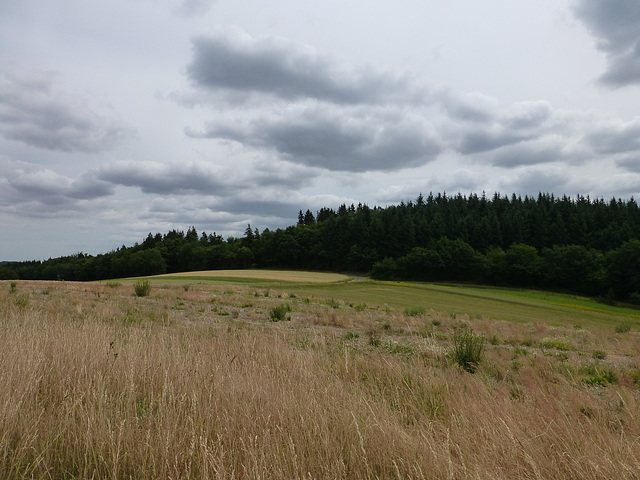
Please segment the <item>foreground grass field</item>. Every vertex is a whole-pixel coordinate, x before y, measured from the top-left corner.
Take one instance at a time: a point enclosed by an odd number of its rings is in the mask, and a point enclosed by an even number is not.
[[[580,479],[637,478],[640,471],[640,341],[635,313],[626,309],[609,310],[582,299],[527,292],[487,291],[471,288],[369,282],[299,283],[273,277],[222,284],[205,276],[153,280],[149,297],[136,297],[130,283],[0,282],[0,478],[288,478],[571,478]],[[454,334],[464,323],[486,339],[486,352],[475,374],[463,370],[451,357]]]

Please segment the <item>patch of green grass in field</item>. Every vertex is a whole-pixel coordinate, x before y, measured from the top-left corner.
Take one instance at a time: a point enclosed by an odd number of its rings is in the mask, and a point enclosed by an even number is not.
[[[225,276],[216,276],[210,272],[190,272],[152,277],[145,277],[155,285],[197,283],[251,286],[264,289],[286,288],[290,295],[301,298],[331,299],[336,303],[343,302],[348,305],[363,304],[372,309],[404,311],[407,306],[450,315],[466,315],[470,318],[484,318],[522,323],[543,323],[551,325],[605,328],[610,330],[623,321],[633,326],[640,325],[640,310],[625,307],[605,305],[584,297],[549,292],[488,287],[365,280],[356,282],[336,281],[338,277],[346,280],[350,277],[318,273],[253,270],[255,271],[238,271],[238,276],[228,276],[234,272],[224,271]],[[116,279],[124,283],[135,282],[138,278]],[[262,278],[252,278],[251,275],[262,275]],[[322,283],[318,279],[333,280]],[[303,277],[306,281],[295,281]]]
[[[621,307],[612,307],[584,298],[561,294],[501,289],[486,289],[475,287],[438,285],[400,282],[381,282],[369,280],[337,285],[296,285],[291,287],[302,294],[365,302],[372,307],[386,308],[391,307],[402,310],[408,305],[423,306],[427,311],[444,312],[451,315],[467,315],[471,318],[486,318],[523,323],[541,323],[564,326],[571,325],[611,328],[622,320],[640,323],[640,312],[634,309]]]

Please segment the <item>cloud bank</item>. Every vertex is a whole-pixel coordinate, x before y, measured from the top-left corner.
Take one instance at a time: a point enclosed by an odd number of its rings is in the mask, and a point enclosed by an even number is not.
[[[596,40],[596,47],[607,55],[607,70],[600,78],[602,83],[611,87],[622,87],[640,84],[640,20],[640,2],[633,0],[578,0],[574,8],[576,16],[584,23]]]
[[[7,139],[17,141],[37,148],[67,152],[94,153],[111,149],[124,138],[131,134],[131,129],[122,123],[96,114],[79,99],[65,95],[55,89],[55,76],[52,72],[32,71],[21,71],[13,69],[0,74],[0,135]]]

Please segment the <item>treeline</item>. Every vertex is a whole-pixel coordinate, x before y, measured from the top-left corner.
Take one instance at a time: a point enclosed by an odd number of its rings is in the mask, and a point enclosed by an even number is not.
[[[380,279],[405,279],[435,281],[466,281],[512,286],[538,287],[634,301],[640,301],[640,210],[635,200],[575,198],[540,193],[537,197],[503,196],[431,194],[399,205],[372,208],[366,205],[342,205],[336,210],[324,208],[317,212],[299,211],[297,224],[283,229],[259,231],[248,226],[243,237],[224,239],[216,234],[199,233],[192,227],[186,232],[173,230],[165,234],[149,234],[143,242],[96,256],[77,254],[45,261],[19,262],[0,268],[0,275],[29,279],[95,280],[197,270],[258,267],[363,272]]]

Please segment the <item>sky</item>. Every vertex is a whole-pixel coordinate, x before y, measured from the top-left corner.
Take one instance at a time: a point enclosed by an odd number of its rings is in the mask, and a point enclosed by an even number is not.
[[[598,198],[640,198],[640,4],[637,0],[449,0],[346,1],[284,0],[267,3],[255,0],[111,0],[107,2],[24,0],[0,2],[0,260],[40,260],[82,252],[94,255],[143,240],[149,233],[188,229],[241,237],[248,224],[261,231],[296,224],[298,212],[361,203],[379,207],[415,199],[420,193],[530,195],[541,193]]]

